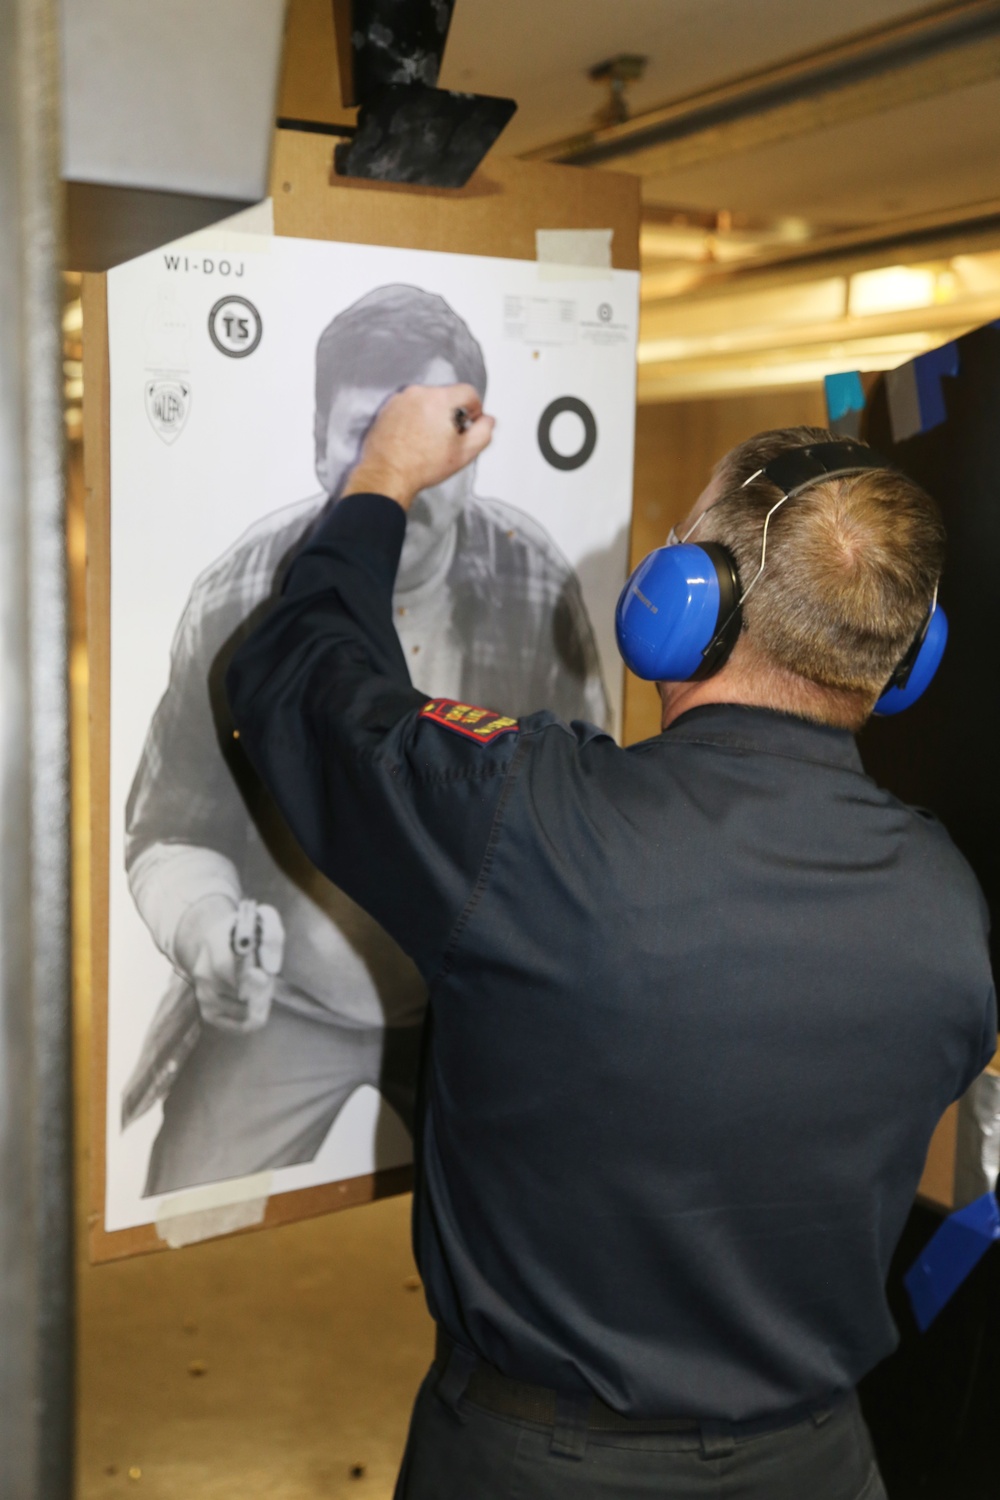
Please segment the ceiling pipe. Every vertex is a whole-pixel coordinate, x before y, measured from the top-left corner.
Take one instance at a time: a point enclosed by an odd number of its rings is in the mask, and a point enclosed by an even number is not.
[[[1000,4],[995,0],[963,0],[852,38],[682,98],[616,126],[593,130],[525,153],[525,157],[637,172],[648,176],[833,125],[841,120],[877,113],[1000,75]]]

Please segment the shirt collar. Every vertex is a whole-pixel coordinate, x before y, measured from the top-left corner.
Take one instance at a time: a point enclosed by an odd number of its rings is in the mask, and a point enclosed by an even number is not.
[[[794,715],[765,708],[727,703],[700,705],[679,715],[662,735],[664,739],[713,744],[741,750],[779,755],[821,763],[863,774],[863,768],[854,735],[850,731],[814,722]]]

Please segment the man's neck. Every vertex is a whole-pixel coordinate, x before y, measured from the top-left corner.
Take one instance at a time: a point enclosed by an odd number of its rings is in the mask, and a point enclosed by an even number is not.
[[[861,726],[871,708],[857,694],[829,689],[777,668],[743,669],[735,659],[714,677],[698,682],[659,684],[662,707],[661,729],[666,730],[681,715],[695,708],[711,704],[730,704],[768,709],[854,732]]]
[[[733,692],[720,691],[721,685],[710,679],[706,681],[681,684],[666,684],[661,687],[662,712],[661,729],[666,730],[678,717],[692,709],[710,704],[736,703],[749,706],[746,695]]]

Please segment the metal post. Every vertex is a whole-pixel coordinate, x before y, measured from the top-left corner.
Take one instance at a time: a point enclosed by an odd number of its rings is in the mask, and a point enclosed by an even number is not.
[[[55,0],[0,0],[0,838],[0,1399],[0,1495],[5,1500],[68,1500],[72,1486],[72,1244],[68,861],[67,650],[60,361],[59,208],[57,130],[57,40]]]

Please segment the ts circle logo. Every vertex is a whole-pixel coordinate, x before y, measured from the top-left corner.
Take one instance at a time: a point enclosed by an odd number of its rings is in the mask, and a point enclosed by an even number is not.
[[[208,320],[208,329],[212,342],[221,353],[232,358],[244,358],[253,353],[260,343],[263,330],[260,314],[251,302],[245,298],[233,295],[221,298],[212,307]]]

